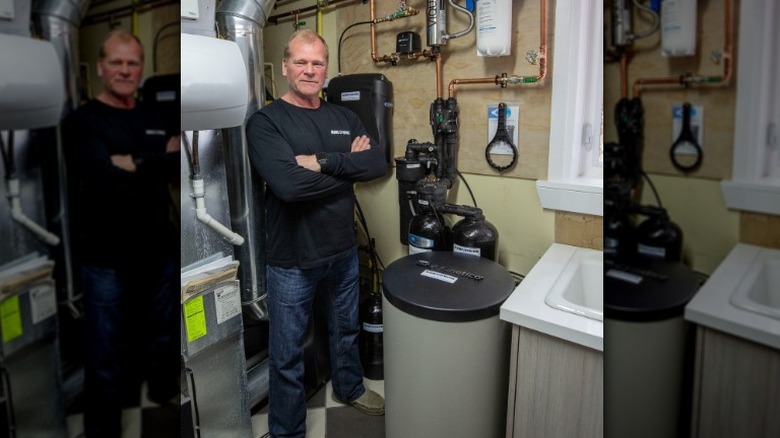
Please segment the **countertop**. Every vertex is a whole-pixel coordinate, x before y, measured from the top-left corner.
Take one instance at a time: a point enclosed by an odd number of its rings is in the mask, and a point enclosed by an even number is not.
[[[577,251],[582,251],[600,254],[601,251],[568,245],[553,243],[537,263],[500,308],[500,319],[524,327],[603,352],[603,322],[593,319],[556,309],[545,303],[545,296],[552,287],[566,264],[570,261]]]
[[[768,249],[762,247],[740,243],[736,245],[685,308],[685,319],[692,322],[780,350],[780,321],[761,314],[736,307],[730,302],[731,294],[736,291],[739,283],[761,251]]]

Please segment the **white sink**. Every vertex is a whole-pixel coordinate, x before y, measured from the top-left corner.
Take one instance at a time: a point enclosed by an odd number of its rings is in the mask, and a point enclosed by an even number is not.
[[[601,253],[577,251],[565,266],[561,274],[545,297],[545,303],[551,307],[597,320],[603,322],[603,258]]]
[[[562,244],[553,243],[547,250],[501,307],[500,316],[502,320],[596,350],[603,352],[603,251]]]
[[[686,307],[685,314],[686,320],[765,345],[780,349],[780,250],[740,243],[733,248]]]
[[[757,256],[741,280],[738,288],[731,297],[731,303],[735,306],[780,320],[780,251],[762,250]]]

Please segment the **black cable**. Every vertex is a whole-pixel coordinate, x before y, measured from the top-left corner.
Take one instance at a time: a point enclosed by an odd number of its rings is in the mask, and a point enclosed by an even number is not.
[[[180,25],[180,21],[177,21],[166,24],[159,29],[155,35],[153,42],[153,73],[157,73],[157,53],[158,41],[160,36],[165,29],[175,26]]]
[[[663,208],[658,191],[649,177],[642,169],[639,169],[640,174],[644,177],[649,184],[653,192],[657,202],[658,206],[659,207]]]
[[[345,34],[349,29],[358,25],[369,24],[373,21],[360,21],[362,22],[357,22],[347,26],[341,34],[339,38],[337,50],[338,56],[337,54],[338,60],[338,74],[341,74],[341,53],[342,41]]]
[[[14,131],[9,129],[8,134],[8,147],[6,151],[6,146],[2,139],[2,134],[0,131],[0,152],[2,155],[5,171],[5,178],[8,179],[14,178],[16,173],[13,144],[13,135]]]
[[[192,160],[192,151],[191,153],[189,142],[186,135],[186,131],[185,133],[183,130],[181,135],[183,140],[185,153],[189,169],[190,176],[192,177],[194,172]]]
[[[379,278],[379,273],[378,271],[380,265],[384,271],[385,265],[379,257],[375,247],[375,242],[370,233],[368,229],[367,223],[361,206],[359,202],[355,196],[355,204],[358,214],[359,221],[363,228],[366,233],[367,238],[371,255],[376,272],[377,278]]]
[[[478,208],[477,202],[471,188],[468,183],[465,179],[462,174],[459,170],[456,170],[457,175],[458,175],[465,185],[466,186],[471,197],[475,208]]]

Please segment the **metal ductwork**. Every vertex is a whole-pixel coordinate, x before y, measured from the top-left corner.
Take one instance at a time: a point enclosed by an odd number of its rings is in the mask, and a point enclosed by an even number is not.
[[[66,99],[62,110],[61,119],[80,105],[78,92],[79,36],[79,27],[89,7],[90,0],[38,0],[33,2],[32,19],[34,31],[37,36],[52,43],[60,61],[63,74]],[[81,313],[74,303],[77,298],[74,291],[73,266],[71,252],[71,239],[69,229],[69,215],[67,199],[67,176],[63,151],[58,129],[52,147],[56,149],[45,156],[44,163],[44,186],[46,203],[47,220],[62,239],[62,245],[53,248],[57,261],[57,276],[62,279],[58,283],[58,288],[64,288],[68,306],[74,319],[80,317]]]
[[[250,316],[258,320],[266,320],[268,315],[266,298],[265,261],[264,253],[265,239],[264,197],[263,182],[249,164],[244,128],[244,126],[222,130],[222,144],[227,179],[232,230],[245,237],[245,244],[235,248],[236,257],[240,263],[238,275],[241,283],[242,303]],[[224,0],[217,5],[216,20],[219,37],[235,42],[239,47],[247,69],[249,96],[246,119],[264,104],[265,89],[263,73],[263,50],[262,29],[276,0]]]

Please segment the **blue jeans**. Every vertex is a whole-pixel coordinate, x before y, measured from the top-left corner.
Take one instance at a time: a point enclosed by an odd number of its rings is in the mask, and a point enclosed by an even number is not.
[[[139,401],[141,381],[147,380],[150,393],[170,398],[179,393],[179,330],[176,309],[178,290],[174,259],[168,259],[136,269],[117,269],[87,266],[81,267],[85,318],[85,361],[84,424],[86,437],[117,438],[121,436],[121,409]]]
[[[364,394],[363,371],[359,356],[358,338],[359,330],[358,304],[359,300],[359,279],[357,250],[342,258],[321,267],[306,269],[266,266],[269,309],[269,429],[272,438],[305,438],[306,407],[305,403],[303,349],[307,327],[312,311],[312,303],[316,292],[323,298],[329,331],[329,339],[332,387],[335,394],[341,400],[352,401]]]

